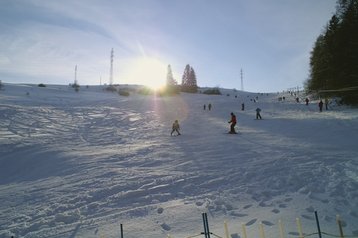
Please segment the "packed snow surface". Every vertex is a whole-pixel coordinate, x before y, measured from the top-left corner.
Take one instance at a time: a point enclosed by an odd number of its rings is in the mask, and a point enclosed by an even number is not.
[[[123,224],[125,238],[189,237],[203,233],[202,213],[207,213],[211,232],[221,237],[226,237],[224,226],[226,220],[228,228],[228,237],[244,237],[242,226],[246,228],[248,238],[259,237],[260,226],[264,230],[266,237],[279,237],[279,219],[283,223],[285,237],[296,237],[300,236],[297,222],[301,223],[304,236],[317,231],[314,211],[318,214],[321,230],[327,233],[340,235],[335,215],[340,215],[345,235],[358,237],[358,110],[331,104],[329,110],[319,113],[316,101],[312,100],[308,105],[296,102],[294,97],[289,94],[262,94],[222,89],[223,95],[185,94],[169,97],[137,94],[134,87],[124,86],[130,90],[130,97],[104,91],[100,86],[81,87],[78,93],[68,86],[52,85],[41,87],[34,85],[6,84],[0,92],[0,237],[120,237],[120,224]],[[231,111],[237,115],[237,135],[227,134]],[[171,126],[175,119],[179,120],[182,136],[170,136]],[[263,120],[255,120],[255,110],[259,106]],[[210,103],[212,110],[202,108]],[[280,101],[276,99],[283,96],[287,99]],[[245,111],[240,109],[244,101]]]

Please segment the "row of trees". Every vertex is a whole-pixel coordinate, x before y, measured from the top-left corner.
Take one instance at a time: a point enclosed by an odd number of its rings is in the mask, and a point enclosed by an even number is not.
[[[320,96],[337,96],[341,97],[344,103],[351,104],[358,104],[358,0],[338,0],[336,13],[332,17],[321,35],[319,35],[312,50],[310,60],[310,76],[306,83],[306,90],[319,92]]]
[[[198,90],[196,75],[194,70],[188,63],[185,68],[183,73],[181,85],[178,85],[178,82],[174,79],[171,67],[172,66],[168,65],[167,75],[166,84],[166,91],[171,94],[176,94],[180,92],[181,91],[183,92],[196,93]]]

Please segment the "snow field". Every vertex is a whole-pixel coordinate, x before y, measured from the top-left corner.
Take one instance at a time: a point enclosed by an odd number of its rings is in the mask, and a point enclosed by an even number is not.
[[[202,229],[201,212],[208,212],[210,229],[214,234],[224,235],[223,222],[227,221],[231,237],[242,237],[240,224],[245,224],[249,238],[258,236],[260,221],[264,226],[266,237],[276,237],[278,233],[278,219],[284,221],[286,236],[298,236],[295,217],[300,217],[305,234],[315,232],[314,210],[319,212],[322,230],[339,235],[334,217],[339,213],[344,221],[345,234],[358,235],[358,149],[356,145],[358,126],[358,112],[354,109],[337,107],[333,110],[320,113],[316,104],[305,105],[296,103],[287,94],[285,102],[279,102],[276,94],[260,94],[226,90],[223,97],[183,93],[179,96],[169,97],[142,96],[133,93],[128,98],[105,92],[99,87],[81,88],[79,94],[66,86],[51,86],[44,88],[28,85],[7,85],[0,93],[0,237],[114,237],[119,237],[119,224],[124,223],[125,237],[186,237],[200,233]],[[227,135],[229,115],[232,111],[237,115],[239,135]],[[180,121],[182,136],[170,137],[171,125],[176,118]],[[257,105],[262,109],[263,120],[254,120]],[[213,104],[212,111],[203,110],[203,104]],[[244,100],[246,111],[241,111],[241,104]],[[257,96],[257,103],[251,101]]]

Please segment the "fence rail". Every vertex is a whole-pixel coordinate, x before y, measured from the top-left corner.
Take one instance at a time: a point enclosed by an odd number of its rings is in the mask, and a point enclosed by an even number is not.
[[[315,216],[317,228],[318,232],[312,232],[314,233],[304,234],[300,218],[296,218],[296,222],[298,234],[297,238],[304,238],[313,236],[317,235],[321,238],[323,234],[329,237],[346,238],[358,238],[357,236],[344,235],[342,221],[339,215],[336,216],[336,220],[339,231],[339,235],[321,231],[320,225],[318,217],[317,211],[315,211]],[[203,236],[206,238],[210,238],[210,234],[211,235],[217,238],[231,238],[228,230],[228,225],[226,221],[224,223],[224,236],[220,236],[213,233],[209,231],[209,226],[206,213],[203,213],[204,231],[197,235],[189,236],[184,238],[193,238]],[[278,231],[279,235],[275,237],[286,238],[283,223],[280,219],[278,222]],[[265,232],[263,222],[259,222],[259,238],[265,238]],[[248,237],[245,224],[241,224],[241,238],[251,238]],[[174,238],[176,237],[167,234],[167,238]]]
[[[296,218],[297,234],[299,235],[290,235],[290,237],[300,238],[304,238],[309,237],[316,235],[320,238],[324,235],[329,237],[340,238],[358,238],[358,235],[346,235],[344,234],[342,221],[339,215],[336,216],[336,222],[339,230],[339,234],[333,234],[321,230],[319,221],[317,211],[315,211],[315,215],[317,228],[317,232],[310,233],[308,234],[304,234],[300,218]],[[223,226],[224,230],[224,235],[222,236],[218,235],[214,233],[209,230],[209,226],[208,217],[206,213],[202,213],[203,225],[203,232],[189,236],[183,238],[194,238],[198,237],[213,238],[231,238],[229,231],[228,225],[225,220]],[[284,231],[284,225],[282,221],[278,219],[278,234],[273,237],[284,238],[288,238]],[[241,234],[240,238],[258,238],[256,236],[249,237],[246,228],[246,224],[242,223],[241,226]],[[258,225],[259,233],[259,238],[266,238],[265,230],[264,225],[261,221]],[[125,238],[124,226],[120,223],[119,238]],[[166,238],[178,238],[167,233]],[[98,237],[103,238],[107,238],[103,233]],[[11,238],[15,238],[13,235]]]

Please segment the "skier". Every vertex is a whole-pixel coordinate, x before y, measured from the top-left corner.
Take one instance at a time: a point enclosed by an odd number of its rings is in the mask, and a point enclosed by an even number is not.
[[[323,104],[322,100],[321,99],[318,105],[319,107],[319,111],[322,112]]]
[[[262,109],[258,108],[256,110],[256,119],[262,119],[261,115],[260,114],[261,110]]]
[[[206,110],[206,104],[204,104],[203,109]]]
[[[231,123],[230,128],[229,134],[237,134],[235,130],[235,126],[237,121],[236,122],[236,117],[234,113],[232,111],[231,113],[231,120],[227,123]]]
[[[177,134],[177,135],[181,135],[179,131],[180,130],[180,126],[179,125],[178,120],[175,120],[175,121],[172,126],[172,130],[171,135],[172,137],[173,132],[175,132],[176,130]]]
[[[245,104],[243,102],[241,105],[241,109],[243,112],[245,108]]]
[[[212,106],[209,102],[208,107],[209,112],[210,111],[212,107]]]
[[[309,103],[309,99],[307,97],[305,100],[306,105],[310,104]]]

